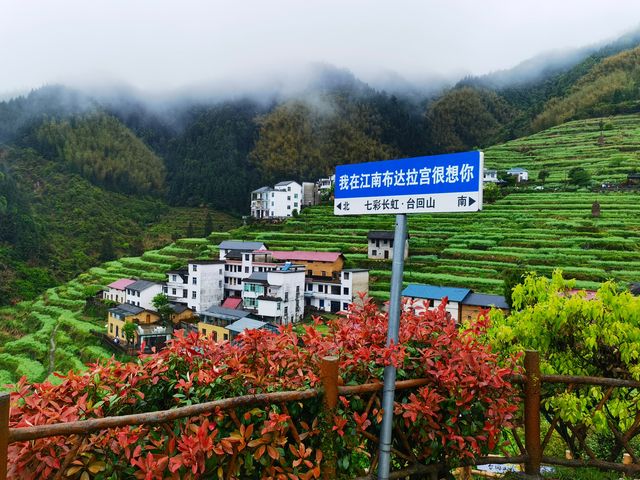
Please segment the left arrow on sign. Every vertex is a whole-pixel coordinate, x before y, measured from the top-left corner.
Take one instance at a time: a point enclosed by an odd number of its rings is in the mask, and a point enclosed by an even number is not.
[[[337,208],[341,210],[342,208],[342,203],[338,203],[336,206]]]

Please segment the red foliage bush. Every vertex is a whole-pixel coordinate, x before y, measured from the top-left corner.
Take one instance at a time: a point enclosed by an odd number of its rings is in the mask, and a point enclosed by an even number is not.
[[[500,441],[502,428],[510,426],[518,404],[517,393],[507,379],[515,370],[513,359],[504,365],[480,339],[487,326],[483,316],[469,329],[459,330],[446,320],[444,306],[419,314],[403,312],[398,345],[385,346],[387,317],[371,302],[329,323],[329,333],[322,336],[314,326],[306,326],[296,331],[289,326],[276,333],[249,330],[236,342],[218,344],[195,335],[183,336],[179,333],[166,349],[156,354],[143,356],[135,363],[108,362],[90,366],[87,372],[63,375],[61,385],[18,383],[12,396],[11,427],[22,427],[166,409],[246,394],[305,389],[319,386],[319,359],[328,354],[340,356],[340,377],[346,385],[381,381],[384,366],[391,363],[398,367],[398,379],[427,378],[429,384],[417,390],[396,392],[396,420],[418,461],[452,464],[462,458],[489,453]],[[102,431],[85,437],[49,438],[10,445],[10,478],[47,479],[64,467],[63,479],[98,479],[281,478],[290,480],[320,478],[322,458],[329,452],[338,457],[338,476],[348,478],[361,473],[370,463],[382,415],[375,398],[342,397],[334,419],[325,419],[320,398],[308,401],[221,411],[160,426],[127,427]]]

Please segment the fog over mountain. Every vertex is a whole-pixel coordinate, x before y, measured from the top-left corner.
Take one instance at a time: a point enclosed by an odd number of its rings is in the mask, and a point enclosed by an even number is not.
[[[190,0],[178,4],[165,0],[90,2],[74,0],[20,2],[0,0],[0,43],[4,45],[0,95],[4,98],[48,84],[62,84],[100,89],[120,84],[151,97],[177,93],[215,96],[252,92],[292,92],[304,87],[310,64],[326,64],[349,70],[371,86],[391,90],[436,89],[468,75],[481,75],[510,68],[543,52],[569,52],[554,55],[556,61],[571,60],[574,49],[609,40],[637,26],[640,15],[640,3],[628,0],[521,1],[517,2],[457,0],[447,2],[406,0],[396,2],[327,0],[322,2],[299,2],[292,0],[238,2]]]

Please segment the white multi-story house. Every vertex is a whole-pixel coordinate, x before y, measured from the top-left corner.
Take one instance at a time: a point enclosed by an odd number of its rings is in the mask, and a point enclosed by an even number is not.
[[[321,178],[317,181],[316,185],[317,185],[319,191],[329,191],[333,187],[335,180],[335,175],[331,175],[330,177],[326,178]]]
[[[268,218],[272,215],[269,214],[269,207],[271,199],[271,192],[273,192],[273,189],[267,186],[265,186],[251,192],[251,216],[258,219]]]
[[[368,258],[373,259],[384,260],[393,259],[394,236],[395,237],[394,231],[370,231],[367,236],[368,240]],[[405,241],[404,256],[405,261],[408,257],[409,253],[409,245],[408,241],[409,237],[408,234]]]
[[[155,296],[163,292],[163,286],[160,284],[144,280],[138,280],[126,287],[126,303],[137,306],[146,310],[154,310],[153,301]]]
[[[347,310],[350,304],[360,302],[360,294],[367,294],[369,289],[369,272],[365,269],[345,269],[340,271],[338,276],[333,278],[327,277],[307,277],[305,289],[305,304],[315,309],[334,313],[343,310]]]
[[[294,181],[284,181],[276,184],[274,188],[264,187],[256,190],[251,193],[251,215],[255,218],[283,218],[292,216],[294,211],[300,212],[303,205],[303,186]]]
[[[288,217],[292,216],[294,210],[299,213],[301,209],[303,197],[303,190],[301,185],[294,181],[284,181],[278,183],[274,186],[274,190],[271,194],[273,200],[270,206],[270,213],[273,212],[273,217],[278,218]]]
[[[221,260],[195,260],[188,263],[188,293],[187,304],[193,312],[200,312],[205,310],[212,306],[221,304],[224,298],[225,261]]]
[[[135,280],[123,278],[111,283],[106,287],[108,288],[103,294],[103,299],[110,300],[119,304],[126,303],[126,287],[136,282]]]
[[[259,318],[272,323],[283,325],[300,321],[304,313],[304,302],[305,268],[301,265],[293,265],[288,262],[272,270],[260,272],[254,272],[242,281],[243,285],[242,296],[244,309],[250,311]]]
[[[227,255],[231,255],[231,258],[239,258],[239,255],[244,252],[251,252],[261,250],[266,250],[267,248],[265,244],[261,242],[244,241],[234,240],[225,240],[218,245],[219,251],[219,259],[224,261],[227,257]]]
[[[188,304],[189,292],[189,276],[188,269],[182,270],[174,270],[167,273],[168,278],[166,284],[163,288],[163,292],[168,296],[170,302],[179,303],[186,305]]]
[[[515,167],[508,170],[507,169],[507,174],[513,176],[515,176],[518,183],[528,181],[528,170],[525,169],[520,167]]]
[[[483,175],[483,183],[497,183],[499,182],[497,170],[485,169],[484,168]]]

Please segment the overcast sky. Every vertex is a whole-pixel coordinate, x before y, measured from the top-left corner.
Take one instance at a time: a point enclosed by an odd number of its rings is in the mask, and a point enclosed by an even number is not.
[[[543,51],[588,45],[618,36],[640,24],[640,0],[395,0],[381,1],[349,0],[35,0],[0,0],[0,94],[17,92],[50,83],[98,83],[123,82],[141,89],[159,91],[216,81],[230,84],[255,83],[267,72],[288,75],[299,71],[310,62],[322,62],[349,69],[367,81],[382,71],[392,71],[413,80],[434,72],[446,75],[468,73],[480,74],[510,67]]]

